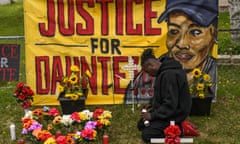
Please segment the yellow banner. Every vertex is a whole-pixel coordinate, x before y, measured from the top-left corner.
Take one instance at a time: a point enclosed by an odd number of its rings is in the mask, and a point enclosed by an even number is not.
[[[158,49],[157,53],[159,54],[166,51],[165,44],[165,40],[166,26],[163,24],[158,24],[157,19],[164,7],[163,1],[134,1],[130,0],[124,1],[120,0],[116,1],[100,1],[90,0],[86,1],[70,0],[24,0],[24,7],[26,46],[26,68],[27,84],[32,87],[36,94],[34,100],[34,104],[39,105],[53,105],[58,104],[57,99],[58,93],[57,86],[61,80],[61,77],[67,73],[67,69],[72,65],[78,65],[82,71],[86,70],[90,70],[93,75],[90,79],[90,86],[88,98],[86,104],[116,104],[123,103],[123,99],[126,88],[129,82],[128,70],[124,70],[123,66],[128,64],[128,57],[132,56],[135,64],[139,65],[139,56],[144,49],[150,47]],[[138,70],[134,71],[137,75]]]
[[[133,59],[134,64],[139,65],[140,61],[139,57],[144,49],[149,48],[153,48],[157,57],[169,51],[166,47],[167,27],[166,22],[157,23],[158,18],[165,9],[165,1],[137,0],[80,0],[24,0],[24,6],[26,54],[26,70],[27,84],[32,87],[35,92],[34,105],[55,105],[59,104],[57,98],[59,93],[57,87],[64,76],[69,73],[69,69],[71,65],[77,65],[80,69],[80,76],[84,71],[88,70],[93,74],[90,79],[89,92],[86,104],[119,104],[124,102],[125,90],[130,81],[129,70],[125,69],[129,63],[129,56]],[[141,70],[135,70],[134,72],[135,76]],[[216,55],[216,48],[212,50]]]

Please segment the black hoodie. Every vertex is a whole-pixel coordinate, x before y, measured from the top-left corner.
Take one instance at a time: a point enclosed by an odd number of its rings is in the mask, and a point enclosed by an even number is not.
[[[175,121],[177,123],[181,123],[189,115],[191,108],[192,100],[189,92],[189,88],[187,79],[185,71],[182,69],[182,65],[177,61],[172,58],[166,57],[164,57],[160,59],[161,65],[158,72],[158,75],[156,76],[154,88],[154,94],[153,98],[151,102],[152,106],[151,116],[153,121],[155,120],[165,122]]]

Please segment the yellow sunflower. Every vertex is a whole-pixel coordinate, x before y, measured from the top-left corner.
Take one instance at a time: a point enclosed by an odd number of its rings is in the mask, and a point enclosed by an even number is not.
[[[69,79],[69,82],[72,84],[77,84],[78,80],[78,76],[76,74],[72,74]]]
[[[80,71],[78,66],[74,65],[70,67],[70,70],[73,72],[79,72]]]
[[[200,99],[204,99],[205,98],[205,94],[203,93],[201,93],[198,95]]]
[[[65,88],[64,86],[60,85],[59,84],[58,88],[60,92],[64,92]]]
[[[62,81],[63,83],[67,83],[69,78],[67,77],[63,77]]]
[[[90,71],[88,70],[84,73],[89,77],[93,76],[92,75]]]
[[[210,75],[208,74],[204,74],[203,77],[204,81],[209,81],[210,79]]]
[[[192,72],[193,77],[198,78],[202,75],[202,73],[200,69],[199,68],[195,68]]]
[[[204,90],[204,84],[202,83],[198,83],[197,86],[197,90],[199,91]]]
[[[73,100],[78,100],[79,96],[76,94],[72,94],[70,98]]]

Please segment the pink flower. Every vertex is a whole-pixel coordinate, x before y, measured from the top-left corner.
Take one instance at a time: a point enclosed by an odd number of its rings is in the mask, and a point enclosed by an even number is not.
[[[50,111],[49,109],[48,114],[51,116],[55,116],[53,117],[60,115],[60,114],[57,108],[50,108]]]
[[[57,144],[67,144],[67,140],[66,137],[61,135],[62,136],[58,136],[56,140],[57,142]]]
[[[81,121],[80,118],[79,114],[77,113],[79,112],[75,112],[71,114],[71,117],[74,121],[79,122]]]

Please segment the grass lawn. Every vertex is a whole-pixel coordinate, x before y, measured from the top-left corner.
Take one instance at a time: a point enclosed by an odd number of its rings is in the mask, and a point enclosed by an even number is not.
[[[240,109],[239,105],[240,101],[240,83],[239,76],[240,66],[218,66],[218,81],[217,102],[212,103],[211,112],[210,116],[192,116],[187,119],[195,124],[200,133],[200,137],[194,137],[194,144],[236,144],[240,143],[240,123],[239,119],[240,115]],[[133,113],[131,110],[132,105],[124,105],[121,104],[117,105],[95,105],[87,106],[87,108],[92,109],[96,107],[102,107],[113,112],[113,117],[111,126],[109,132],[109,144],[142,144],[139,132],[136,127],[136,123],[139,117],[139,113],[137,110]],[[17,138],[21,138],[21,119],[24,113],[24,112],[17,103],[12,95],[17,82],[0,82],[0,111],[1,115],[0,122],[0,144],[16,144],[18,141],[11,141],[10,136],[9,127],[11,123],[15,123],[16,126]],[[11,5],[0,6],[0,36],[7,35],[24,35],[23,24],[23,13],[22,0],[20,0]],[[24,40],[0,40],[0,43],[16,43],[21,44],[21,60],[20,64],[21,66],[20,81],[25,81],[25,67]],[[219,47],[221,52],[228,52],[229,45],[232,45],[229,39],[229,34],[219,33]],[[225,13],[220,15],[219,20],[220,28],[225,28],[229,27],[229,23],[225,18],[229,16]]]

